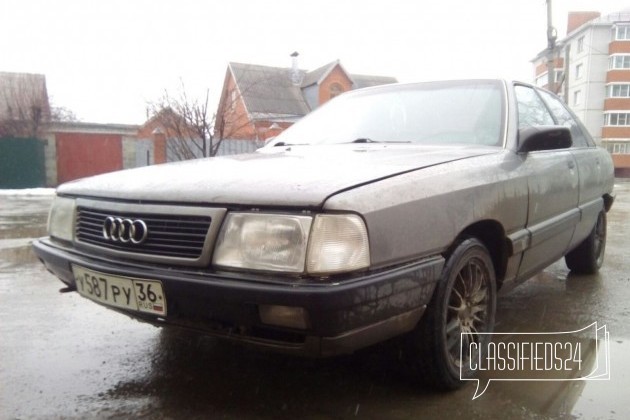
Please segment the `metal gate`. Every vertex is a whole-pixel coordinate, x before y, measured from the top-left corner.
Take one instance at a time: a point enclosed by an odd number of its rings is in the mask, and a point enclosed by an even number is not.
[[[0,189],[14,189],[25,188],[42,187],[46,184],[44,141],[33,138],[0,138]]]

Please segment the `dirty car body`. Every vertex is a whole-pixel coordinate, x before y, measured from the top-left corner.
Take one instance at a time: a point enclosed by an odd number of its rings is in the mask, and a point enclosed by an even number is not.
[[[34,242],[34,249],[48,269],[67,285],[67,289],[140,320],[160,325],[175,325],[284,352],[320,356],[348,353],[396,336],[408,337],[408,355],[415,370],[442,388],[457,388],[462,366],[471,355],[460,350],[493,329],[497,290],[510,288],[566,255],[568,267],[579,272],[594,272],[601,266],[605,245],[605,214],[613,203],[613,166],[608,152],[597,147],[580,122],[554,95],[527,84],[497,80],[473,80],[384,86],[343,94],[303,119],[256,153],[168,164],[108,174],[60,185],[49,219],[49,236]]]

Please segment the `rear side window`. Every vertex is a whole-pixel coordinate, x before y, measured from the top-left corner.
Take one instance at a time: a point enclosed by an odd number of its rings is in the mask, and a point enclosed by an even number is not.
[[[594,146],[594,143],[583,127],[581,125],[566,108],[560,100],[547,92],[543,91],[539,91],[541,96],[553,114],[558,124],[569,128],[571,132],[573,141],[573,147],[585,147]]]
[[[556,125],[552,117],[544,103],[532,88],[524,86],[515,86],[515,92],[518,105],[519,128],[534,127],[548,125]]]

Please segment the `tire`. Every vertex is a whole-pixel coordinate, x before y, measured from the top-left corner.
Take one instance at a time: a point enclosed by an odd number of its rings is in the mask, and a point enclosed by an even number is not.
[[[606,244],[607,226],[606,214],[603,209],[599,214],[596,223],[588,237],[579,245],[565,256],[565,261],[569,269],[576,274],[596,274],[603,264]]]
[[[451,390],[459,388],[466,383],[459,378],[466,378],[471,377],[469,345],[473,341],[479,344],[478,348],[483,349],[491,336],[477,333],[493,332],[496,307],[496,280],[494,268],[488,250],[479,240],[470,238],[458,243],[448,258],[436,289],[424,315],[416,328],[409,336],[405,353],[408,365],[415,377],[434,389],[441,390]],[[463,344],[461,333],[469,333],[464,336]],[[460,349],[465,349],[462,353],[460,362]],[[480,357],[476,354],[472,357]]]

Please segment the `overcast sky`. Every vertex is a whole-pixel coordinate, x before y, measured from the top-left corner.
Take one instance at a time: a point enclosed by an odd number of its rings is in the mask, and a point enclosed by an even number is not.
[[[0,0],[0,71],[42,73],[46,75],[49,94],[54,105],[68,107],[84,122],[141,124],[145,121],[147,101],[156,100],[166,90],[176,93],[182,79],[190,93],[197,94],[209,88],[214,108],[221,89],[227,65],[231,61],[289,67],[291,52],[299,51],[300,68],[311,70],[337,59],[351,73],[393,76],[404,82],[440,79],[497,76],[528,81],[534,77],[530,59],[546,47],[546,0],[327,0],[225,0],[221,1],[183,0],[172,1],[160,0],[139,1],[127,0]],[[606,14],[628,8],[628,0],[552,0],[554,23],[560,37],[565,35],[568,10],[594,10]]]

